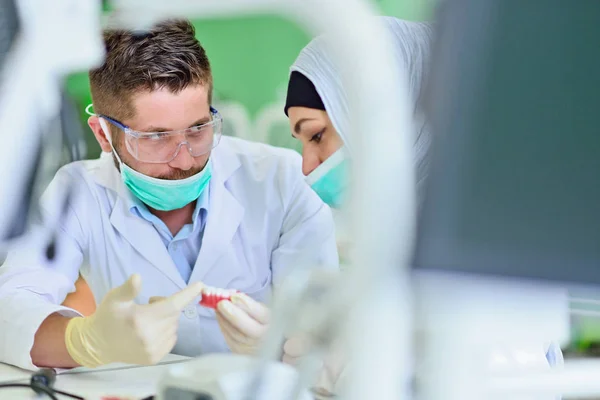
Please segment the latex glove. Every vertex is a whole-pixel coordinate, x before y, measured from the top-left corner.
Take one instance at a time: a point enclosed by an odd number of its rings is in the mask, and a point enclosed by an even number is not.
[[[71,319],[66,327],[65,340],[67,349],[72,358],[80,365],[88,367],[95,367],[115,362],[145,365],[151,365],[158,362],[171,351],[177,341],[177,331],[181,312],[196,296],[200,295],[204,284],[196,283],[169,297],[163,298],[151,304],[140,305],[133,303],[141,289],[141,276],[135,273],[124,284],[109,291],[98,307],[95,313],[88,317],[79,317]]]
[[[217,320],[226,342],[232,352],[238,354],[245,354],[250,355],[255,354],[267,329],[270,317],[270,310],[264,304],[257,302],[245,294],[237,293],[232,296],[230,301],[224,300],[218,303],[216,313]]]

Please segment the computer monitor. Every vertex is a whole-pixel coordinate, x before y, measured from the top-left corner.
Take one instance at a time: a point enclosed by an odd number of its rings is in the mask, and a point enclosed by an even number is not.
[[[439,15],[427,101],[434,139],[430,174],[420,219],[414,261],[414,268],[581,283],[600,284],[600,0],[451,0],[444,2]]]

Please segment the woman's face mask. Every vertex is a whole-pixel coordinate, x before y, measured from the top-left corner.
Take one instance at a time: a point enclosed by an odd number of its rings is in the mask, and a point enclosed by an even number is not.
[[[289,108],[288,113],[293,136],[302,143],[302,169],[307,182],[326,204],[333,208],[340,208],[344,200],[349,177],[349,164],[341,137],[337,133],[326,111],[303,107],[295,106]]]
[[[344,148],[340,148],[316,168],[306,177],[306,181],[327,205],[333,208],[339,208],[343,205],[347,192],[349,184],[349,170],[350,166]]]

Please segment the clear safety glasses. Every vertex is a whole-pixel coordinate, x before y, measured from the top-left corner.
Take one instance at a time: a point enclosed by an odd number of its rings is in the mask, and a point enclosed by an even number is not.
[[[167,163],[173,160],[178,154],[184,145],[193,157],[197,157],[205,154],[209,152],[218,145],[222,134],[222,118],[216,109],[210,107],[211,121],[200,125],[177,131],[155,132],[142,132],[136,131],[116,120],[104,115],[97,115],[125,132],[125,141],[128,152],[136,159],[141,162],[150,163]]]

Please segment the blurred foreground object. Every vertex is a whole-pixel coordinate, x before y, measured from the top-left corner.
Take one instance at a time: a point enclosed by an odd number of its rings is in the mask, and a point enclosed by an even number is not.
[[[88,69],[100,63],[104,54],[100,32],[100,4],[93,0],[59,0],[50,2],[41,0],[22,0],[12,1],[2,0],[0,11],[0,61],[1,65],[0,88],[0,130],[3,140],[0,152],[1,171],[5,174],[0,180],[0,254],[5,252],[10,242],[22,238],[26,232],[32,218],[38,217],[36,208],[37,198],[43,190],[44,181],[40,178],[48,172],[49,165],[55,172],[56,167],[63,159],[63,143],[68,143],[67,150],[71,156],[79,157],[84,151],[78,147],[82,141],[81,130],[76,132],[78,121],[76,112],[70,109],[71,105],[61,92],[65,75],[75,71]],[[48,242],[52,243],[52,233],[54,221],[46,220]],[[46,252],[49,259],[55,258],[55,245],[40,249]],[[60,217],[62,205],[58,201],[56,210],[47,210],[56,218]],[[68,201],[69,189],[65,187],[63,197],[64,202]]]

